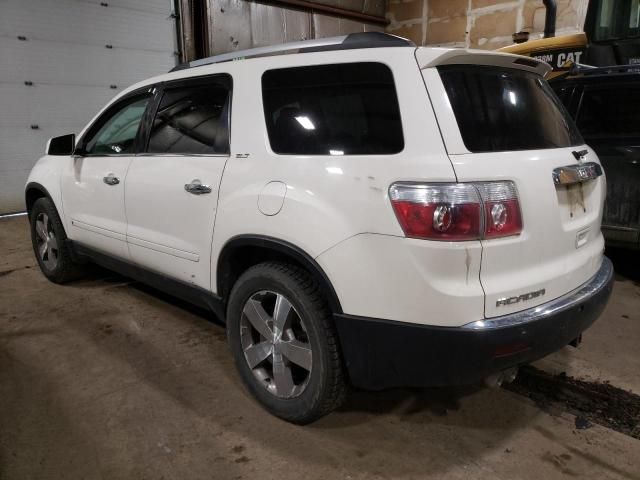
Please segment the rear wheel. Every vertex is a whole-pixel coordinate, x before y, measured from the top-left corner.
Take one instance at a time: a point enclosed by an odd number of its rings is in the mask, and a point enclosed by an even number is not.
[[[295,423],[303,424],[311,422],[330,412],[341,404],[345,395],[345,387],[337,339],[330,312],[317,284],[305,271],[291,265],[276,263],[263,263],[249,269],[239,278],[231,292],[227,318],[227,336],[238,369],[245,384],[258,401],[268,410],[276,416]]]
[[[32,243],[37,261],[44,275],[50,280],[56,283],[62,283],[77,278],[81,273],[81,266],[73,261],[62,222],[52,201],[47,198],[40,198],[34,204],[30,213],[30,219]]]

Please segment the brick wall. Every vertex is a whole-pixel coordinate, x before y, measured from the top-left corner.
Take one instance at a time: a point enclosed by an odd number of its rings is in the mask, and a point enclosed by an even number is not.
[[[523,30],[530,32],[532,39],[541,37],[544,29],[545,9],[542,0],[388,0],[386,16],[391,22],[385,31],[409,38],[419,45],[463,46],[472,48],[495,49],[512,43],[511,35],[515,32]],[[588,0],[558,0],[556,31],[558,35],[582,31],[587,8]]]

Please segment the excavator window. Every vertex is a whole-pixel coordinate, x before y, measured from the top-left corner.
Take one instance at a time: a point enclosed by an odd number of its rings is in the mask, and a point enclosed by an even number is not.
[[[597,2],[594,29],[592,40],[596,42],[600,42],[640,36],[640,0],[601,0]]]

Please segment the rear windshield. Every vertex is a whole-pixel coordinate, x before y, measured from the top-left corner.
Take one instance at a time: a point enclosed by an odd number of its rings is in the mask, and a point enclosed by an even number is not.
[[[521,70],[479,66],[456,66],[439,66],[439,71],[452,107],[466,147],[470,152],[488,152],[556,148],[580,145],[583,141],[576,127],[561,103],[547,83],[539,75]]]

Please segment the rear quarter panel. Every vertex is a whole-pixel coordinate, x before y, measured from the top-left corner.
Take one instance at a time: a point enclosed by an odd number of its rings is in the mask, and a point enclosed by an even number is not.
[[[216,262],[222,248],[233,237],[246,234],[258,234],[273,237],[293,243],[314,258],[349,238],[363,233],[404,237],[388,198],[388,188],[394,181],[455,181],[452,165],[447,157],[423,81],[411,48],[386,48],[348,51],[276,56],[233,63],[234,88],[231,137],[231,155],[224,173],[220,191],[219,210],[214,231],[212,285],[216,285]],[[405,147],[401,153],[393,155],[355,155],[331,156],[277,155],[271,151],[265,124],[260,77],[266,70],[286,67],[368,61],[385,63],[392,70],[401,112]],[[263,215],[258,208],[258,199],[264,186],[273,180],[286,184],[285,202],[277,215]],[[376,262],[376,258],[368,257],[360,261]],[[340,273],[327,271],[329,278]],[[342,258],[342,265],[350,258]],[[462,252],[461,266],[465,262]]]

